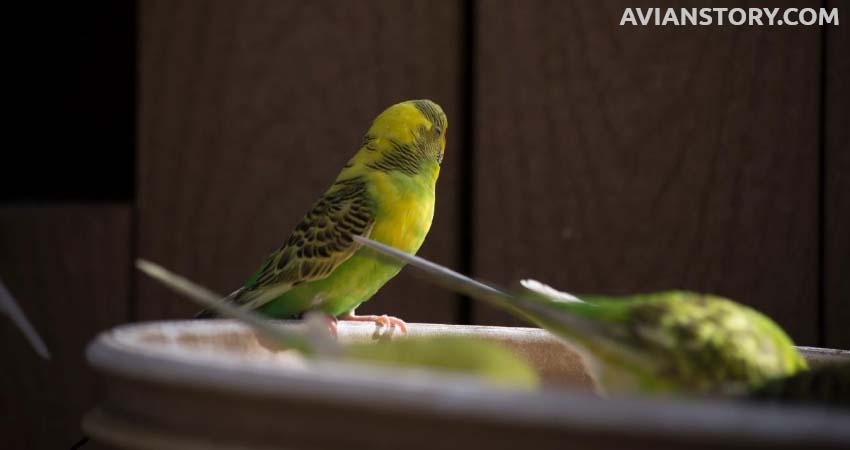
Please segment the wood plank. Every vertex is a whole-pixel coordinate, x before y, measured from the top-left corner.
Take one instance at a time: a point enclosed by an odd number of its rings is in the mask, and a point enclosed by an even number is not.
[[[476,147],[475,271],[480,277],[505,283],[531,275],[569,291],[620,293],[678,288],[715,292],[752,305],[777,319],[801,345],[817,343],[817,239],[819,27],[619,27],[619,21],[628,2],[569,3],[544,1],[512,2],[483,2],[479,6]],[[496,324],[517,323],[484,306],[475,312],[476,322]],[[774,4],[778,7],[808,4],[800,1]],[[705,6],[694,2],[677,6]]]
[[[128,320],[130,237],[130,210],[124,205],[89,206],[0,207],[0,276],[46,343],[52,355],[49,362],[38,357],[18,330],[4,318],[0,319],[0,338],[6,363],[0,374],[0,385],[7,387],[2,397],[4,448],[68,448],[82,437],[80,422],[82,415],[92,407],[98,390],[97,380],[84,361],[84,350],[89,341],[98,333]]]
[[[825,27],[826,39],[825,134],[825,199],[824,274],[825,278],[824,305],[825,346],[836,348],[850,349],[850,297],[850,220],[850,125],[850,83],[850,31],[845,24]],[[839,7],[839,1],[828,1],[827,7]],[[847,9],[841,9],[845,14]]]
[[[457,93],[458,63],[459,4],[448,2],[338,2],[264,1],[244,3],[143,0],[140,4],[141,22],[139,184],[140,254],[226,294],[241,285],[271,251],[278,247],[355,151],[371,120],[386,107],[403,99],[428,97],[443,105],[451,122],[457,123],[461,114]],[[408,278],[403,274],[358,311],[388,313],[415,321],[453,321],[456,296]],[[448,148],[438,189],[435,223],[420,254],[452,264],[459,260],[457,226],[458,146],[460,130],[450,128]],[[143,278],[140,282],[139,318],[189,317],[196,308]]]

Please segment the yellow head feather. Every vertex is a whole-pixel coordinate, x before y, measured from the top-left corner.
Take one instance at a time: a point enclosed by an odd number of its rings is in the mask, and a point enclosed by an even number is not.
[[[376,168],[388,170],[413,171],[418,167],[432,163],[439,164],[442,160],[445,147],[445,137],[447,126],[447,118],[441,107],[430,100],[410,100],[393,105],[382,112],[374,121],[364,137],[361,150],[356,158]]]

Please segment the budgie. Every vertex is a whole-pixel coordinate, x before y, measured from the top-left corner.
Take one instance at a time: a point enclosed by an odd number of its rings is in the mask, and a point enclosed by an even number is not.
[[[410,337],[382,340],[378,342],[342,345],[330,336],[321,319],[316,320],[316,313],[309,313],[306,318],[306,324],[299,329],[283,328],[252,311],[221,301],[220,297],[208,290],[153,263],[139,259],[135,264],[140,270],[190,299],[213,310],[220,315],[244,322],[280,348],[297,350],[306,356],[392,366],[428,368],[474,376],[492,385],[516,389],[531,389],[539,386],[539,377],[529,363],[500,344],[470,337],[441,336],[422,338]]]
[[[278,318],[292,317],[310,311],[319,311],[327,315],[333,330],[337,319],[374,322],[406,332],[405,323],[400,319],[388,316],[356,316],[355,309],[374,294],[401,270],[402,265],[395,262],[380,261],[368,256],[369,251],[352,240],[352,236],[365,236],[414,254],[421,246],[431,226],[435,203],[435,189],[446,144],[447,118],[440,106],[429,100],[410,100],[390,106],[376,118],[364,136],[359,151],[347,163],[331,186],[315,203],[281,247],[272,253],[243,286],[228,297],[228,301],[247,309],[255,309],[265,315]]]
[[[507,310],[543,327],[564,339],[584,356],[594,377],[603,392],[630,391],[706,394],[715,393],[743,393],[757,388],[772,380],[793,375],[807,369],[807,363],[783,330],[769,318],[750,308],[717,296],[681,291],[674,291],[619,298],[584,296],[582,300],[532,280],[523,280],[518,288],[510,291],[487,285],[420,258],[358,236],[356,240],[392,258],[422,269],[429,279],[448,288]]]

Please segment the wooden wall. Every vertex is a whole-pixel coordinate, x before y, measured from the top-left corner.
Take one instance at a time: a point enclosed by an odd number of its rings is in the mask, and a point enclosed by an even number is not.
[[[351,156],[374,117],[388,105],[410,98],[430,97],[442,105],[450,117],[462,117],[459,89],[460,10],[455,3],[423,0],[402,3],[390,0],[373,2],[295,1],[235,2],[141,1],[139,121],[138,254],[162,263],[227,294],[240,286],[272,250],[278,247]],[[459,190],[462,128],[450,128],[447,154],[437,193],[439,199],[434,226],[421,254],[456,266],[458,259]],[[391,312],[415,321],[444,322],[454,319],[454,296],[435,287],[411,283],[406,277],[392,282],[381,296],[357,311]],[[197,308],[146,279],[139,279],[138,318],[190,317]]]
[[[16,328],[0,314],[0,351],[3,361],[0,370],[0,446],[5,449],[68,449],[82,438],[81,416],[92,408],[98,395],[98,381],[83,359],[86,345],[101,331],[132,320],[133,276],[130,265],[134,252],[134,168],[135,7],[132,2],[103,1],[95,2],[15,3],[6,10],[11,50],[6,54],[8,86],[5,104],[10,112],[5,134],[7,141],[0,153],[0,277],[44,339],[52,357],[48,362],[39,358]],[[83,449],[94,450],[106,448],[90,442]]]
[[[845,349],[850,348],[850,299],[850,81],[850,31],[847,26],[827,27],[824,50],[826,61],[824,66],[823,107],[824,120],[822,124],[824,137],[821,175],[823,190],[820,200],[822,204],[822,246],[823,307],[821,311],[821,330],[824,345]],[[848,11],[848,2],[828,1],[830,7],[844,6],[839,11]]]
[[[130,284],[130,211],[126,205],[98,205],[91,206],[1,207],[0,212],[0,273],[4,282],[19,302],[24,312],[41,335],[51,353],[51,359],[47,362],[36,355],[20,332],[3,317],[0,326],[4,363],[0,376],[0,385],[3,389],[2,404],[4,449],[66,449],[83,436],[78,421],[92,406],[97,393],[97,381],[85,363],[83,356],[87,343],[99,332],[128,321],[128,303]]]
[[[483,278],[505,281],[531,275],[571,291],[624,293],[679,287],[722,294],[750,304],[776,318],[799,342],[816,342],[818,309],[818,167],[820,84],[820,32],[819,28],[713,27],[689,28],[619,27],[620,13],[630,2],[583,3],[568,7],[557,1],[481,2],[478,18],[479,61],[477,82],[475,170],[475,272]],[[484,307],[475,314],[476,320],[491,323],[518,323],[503,314]]]
[[[41,119],[12,129],[28,147],[3,153],[0,168],[0,275],[53,350],[54,359],[45,364],[31,353],[22,337],[2,319],[0,327],[8,362],[3,371],[3,431],[14,448],[66,448],[78,438],[78,417],[95,401],[96,383],[82,361],[84,344],[99,331],[126,321],[191,317],[195,307],[133,272],[132,259],[148,257],[224,293],[236,288],[283,239],[351,155],[372,118],[391,102],[426,96],[442,104],[450,119],[448,148],[439,185],[435,224],[420,254],[502,285],[528,275],[574,292],[636,292],[677,287],[716,292],[753,305],[777,319],[800,344],[850,348],[850,233],[850,144],[848,140],[850,37],[845,27],[769,27],[631,28],[617,25],[626,2],[503,1],[489,0],[393,2],[140,0],[133,6],[63,8],[31,41],[40,54],[59,45],[55,59],[21,56],[19,67],[32,67],[21,78],[21,115]],[[502,314],[428,285],[405,271],[358,312],[390,313],[412,321],[518,324]],[[812,6],[806,1],[783,1],[775,6]]]

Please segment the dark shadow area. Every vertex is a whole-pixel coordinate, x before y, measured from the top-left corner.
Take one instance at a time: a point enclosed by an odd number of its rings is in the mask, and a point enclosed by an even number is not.
[[[133,198],[135,123],[135,1],[101,2],[72,3],[19,3],[7,15],[11,23],[10,53],[6,66],[11,76],[11,133],[0,157],[0,202],[21,203],[56,201],[92,202],[125,201]]]

